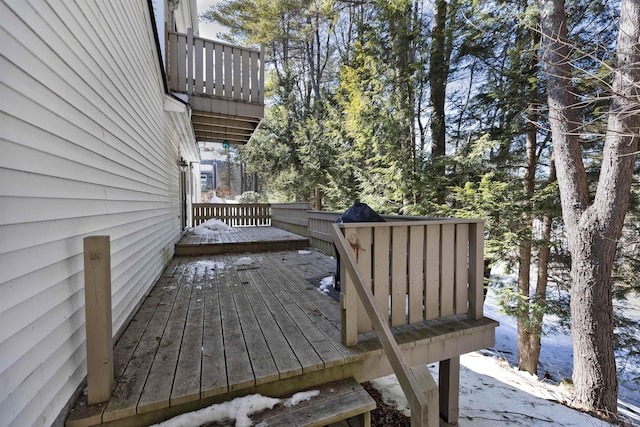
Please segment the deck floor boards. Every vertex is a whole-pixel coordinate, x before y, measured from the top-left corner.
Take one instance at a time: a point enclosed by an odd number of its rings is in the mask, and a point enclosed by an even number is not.
[[[380,346],[373,334],[363,334],[359,346],[348,348],[341,345],[340,304],[320,291],[312,284],[335,273],[335,260],[316,251],[284,250],[276,245],[271,252],[203,254],[192,256],[176,256],[169,264],[114,347],[115,387],[110,401],[102,405],[86,405],[86,396],[81,397],[67,420],[68,427],[80,427],[98,424],[121,425],[147,425],[184,411],[197,409],[217,401],[228,400],[250,392],[283,393],[346,378],[372,375],[366,370],[368,360],[375,364],[380,357]],[[230,232],[216,238],[236,242],[240,239],[256,239],[262,242],[278,234],[270,227],[252,227],[250,232]],[[410,344],[413,339],[439,340],[437,326],[420,328],[407,327],[397,333]],[[458,330],[448,325],[440,325],[447,334],[462,334],[475,325],[467,325],[461,320],[456,323]],[[182,241],[202,245],[202,241],[186,234]],[[253,260],[249,265],[237,261],[247,257]]]

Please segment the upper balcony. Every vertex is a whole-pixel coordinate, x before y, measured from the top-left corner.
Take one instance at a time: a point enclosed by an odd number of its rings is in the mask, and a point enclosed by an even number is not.
[[[227,141],[232,144],[246,144],[264,115],[264,61],[262,52],[195,36],[190,29],[187,34],[168,32],[167,74],[170,89],[173,93],[186,95],[192,108],[192,123],[197,141]]]

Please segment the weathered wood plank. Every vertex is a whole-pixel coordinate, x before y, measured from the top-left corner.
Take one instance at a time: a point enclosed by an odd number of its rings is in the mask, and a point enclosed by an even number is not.
[[[477,320],[483,318],[484,290],[484,223],[476,223],[469,226],[469,293],[468,297],[469,303],[469,316],[473,319]]]
[[[351,275],[347,274],[347,268],[340,268],[340,287],[341,293],[340,297],[341,311],[342,337],[342,342],[345,346],[349,347],[357,344],[358,326],[357,322],[358,308],[358,299]],[[355,229],[345,229],[344,234],[346,241],[349,242],[352,252],[354,249],[354,245],[357,249],[357,234]]]
[[[178,293],[178,286],[184,274],[184,268],[180,268],[176,276],[176,285],[171,285],[155,288],[153,292],[160,291],[162,295],[161,300],[128,363],[123,374],[118,377],[118,382],[103,414],[103,422],[106,422],[135,415],[137,404],[143,391],[144,386],[162,337],[163,332],[171,314],[171,310]]]
[[[252,368],[256,384],[260,384],[278,379],[279,373],[264,336],[258,320],[257,320],[245,288],[250,287],[251,283],[249,279],[244,273],[241,265],[236,267],[227,269],[230,279],[233,284],[231,288],[239,319]],[[225,260],[231,260],[231,257],[225,257]]]
[[[204,398],[228,392],[227,377],[225,363],[225,350],[223,337],[222,320],[219,298],[219,291],[221,272],[225,267],[222,259],[215,257],[208,257],[206,264],[205,275],[204,298],[203,341],[202,371],[201,384],[201,396]]]
[[[292,317],[289,310],[293,311],[296,307],[289,304],[289,296],[286,291],[280,288],[269,279],[274,276],[268,269],[262,268],[249,270],[251,275],[262,275],[263,283],[268,286],[270,292],[263,292],[262,295],[265,302],[270,309],[274,318],[279,326],[300,363],[304,372],[311,372],[323,368],[324,364],[322,360],[306,337],[308,331],[302,329]]]
[[[214,95],[214,69],[215,65],[214,50],[214,44],[209,41],[205,41],[204,47],[205,49],[205,71],[206,69],[205,83],[206,95]],[[195,215],[194,218],[195,221]]]
[[[305,336],[323,362],[325,368],[339,365],[344,363],[344,356],[333,344],[333,342],[315,325],[313,312],[309,313],[304,310],[300,304],[308,299],[299,290],[307,288],[307,293],[314,297],[317,296],[314,289],[305,285],[303,280],[294,276],[289,272],[285,273],[281,270],[277,269],[278,263],[269,261],[269,259],[259,254],[263,266],[268,265],[270,269],[262,269],[263,277],[270,283],[273,290],[282,296],[281,302],[291,317],[301,329],[305,331]]]
[[[298,426],[302,427],[323,426],[371,411],[376,407],[375,401],[353,378],[321,385],[313,389],[319,391],[318,395],[293,407],[289,408],[280,405],[271,410],[252,416],[253,423],[257,425],[286,426]]]
[[[239,319],[239,315],[236,308],[231,287],[238,286],[237,277],[232,276],[229,271],[226,269],[218,272],[220,276],[219,295],[222,320],[223,334],[229,391],[250,387],[256,383]]]
[[[356,258],[358,263],[358,267],[367,280],[367,284],[371,290],[373,283],[372,259],[373,243],[373,232],[372,228],[366,227],[357,229],[357,237]],[[363,304],[358,299],[358,332],[366,332],[372,329],[372,324],[365,311]]]
[[[249,66],[251,52],[245,50],[242,53],[242,101],[250,101],[250,80],[251,70]]]
[[[440,263],[440,225],[427,225],[426,238],[426,252],[425,256],[426,262],[426,280],[425,303],[425,320],[436,319],[439,315],[439,287],[440,277],[439,273]]]
[[[139,401],[137,409],[138,414],[169,406],[173,382],[168,381],[168,378],[174,379],[180,349],[183,338],[196,269],[195,265],[191,262],[184,266],[185,273],[178,286],[178,293],[170,314],[169,319],[162,334],[161,340]]]
[[[269,353],[273,358],[280,379],[302,374],[302,367],[274,318],[273,317],[261,294],[263,292],[269,292],[260,275],[251,275],[249,270],[242,270],[237,273],[242,281],[248,282],[244,287],[247,296],[251,302],[253,310],[266,340],[266,343],[269,348]]]
[[[149,323],[162,300],[165,293],[161,290],[170,285],[174,279],[183,258],[174,258],[166,268],[164,273],[155,285],[132,320],[130,322],[125,331],[115,344],[114,349],[114,377],[117,378],[122,375],[133,354],[140,342],[146,329],[149,327]]]
[[[409,239],[408,256],[409,270],[408,311],[408,322],[413,323],[424,319],[423,305],[424,297],[424,226],[414,226],[409,228]]]
[[[199,95],[203,95],[203,82],[204,78],[203,76],[204,72],[203,63],[203,50],[204,48],[203,39],[199,38],[195,38],[194,41],[195,71],[194,69],[195,77],[195,93]]]
[[[241,100],[242,98],[241,94],[242,90],[241,67],[241,49],[237,48],[233,48],[233,99],[237,100]]]
[[[274,253],[262,253],[273,265],[278,266],[282,279],[282,285],[287,288],[291,297],[312,321],[315,327],[321,330],[330,341],[333,346],[341,353],[345,363],[360,360],[365,356],[360,349],[346,347],[341,345],[340,310],[339,304],[329,297],[317,291],[315,287],[302,281],[305,274],[309,277],[325,276],[330,272],[335,272],[335,261],[315,251],[307,255],[302,255],[293,251]],[[301,271],[294,266],[302,264],[309,267],[299,275],[293,273]],[[301,257],[312,257],[312,261],[308,263],[303,263],[299,261]],[[324,264],[324,268],[318,269],[318,264]]]
[[[224,60],[223,58],[224,76],[224,91],[223,96],[229,98],[233,96],[233,92],[232,65],[232,47],[225,44],[223,48],[223,52]]]
[[[389,306],[390,284],[390,267],[389,263],[390,243],[390,229],[388,228],[374,228],[374,235],[375,250],[374,255],[374,282],[373,291],[375,300],[379,310],[383,313],[387,313],[388,318]]]
[[[193,279],[192,289],[188,307],[188,311],[175,373],[174,384],[170,396],[170,404],[173,406],[200,398],[203,336],[203,323],[204,309],[203,304],[206,265],[201,264],[198,259],[194,267],[195,273]]]
[[[178,35],[177,58],[177,65],[176,69],[177,73],[178,85],[177,84],[178,91],[183,92],[187,90],[187,82],[186,57],[187,53],[186,36],[182,35]]]
[[[468,232],[469,228],[467,224],[457,224],[456,229],[455,262],[455,313],[459,314],[468,313],[468,268],[467,264],[468,260]]]
[[[83,238],[85,295],[86,340],[87,356],[87,396],[89,404],[108,402],[113,386],[114,378],[112,328],[111,285],[111,269],[110,236],[90,236]]]
[[[215,75],[214,80],[215,86],[215,95],[219,97],[223,96],[224,80],[223,51],[223,47],[218,44],[214,44],[215,64]]]
[[[392,275],[391,298],[391,325],[394,326],[406,323],[407,273],[407,260],[406,256],[407,228],[403,226],[399,227],[392,227]]]
[[[454,266],[455,254],[454,250],[455,240],[455,224],[444,224],[441,228],[441,258],[440,273],[441,277],[440,284],[440,316],[448,316],[454,314],[454,301],[455,293],[454,282]]]

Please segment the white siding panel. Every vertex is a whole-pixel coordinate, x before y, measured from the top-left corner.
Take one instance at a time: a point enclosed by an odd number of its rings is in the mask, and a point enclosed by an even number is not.
[[[180,234],[179,168],[179,147],[193,145],[195,141],[181,140],[164,108],[164,89],[146,0],[0,0],[0,193],[0,325],[0,426],[47,426],[52,424],[86,374],[82,238],[89,235],[111,235],[113,332],[122,327],[173,255],[173,245]]]

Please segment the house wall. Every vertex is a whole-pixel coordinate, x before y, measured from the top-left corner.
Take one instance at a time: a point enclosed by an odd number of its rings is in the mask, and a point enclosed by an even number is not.
[[[147,0],[29,0],[0,0],[0,426],[52,425],[86,375],[82,238],[89,235],[111,235],[113,332],[122,328],[173,254],[173,244],[180,235],[179,160],[190,143],[187,133],[176,130],[164,109],[166,100]]]

